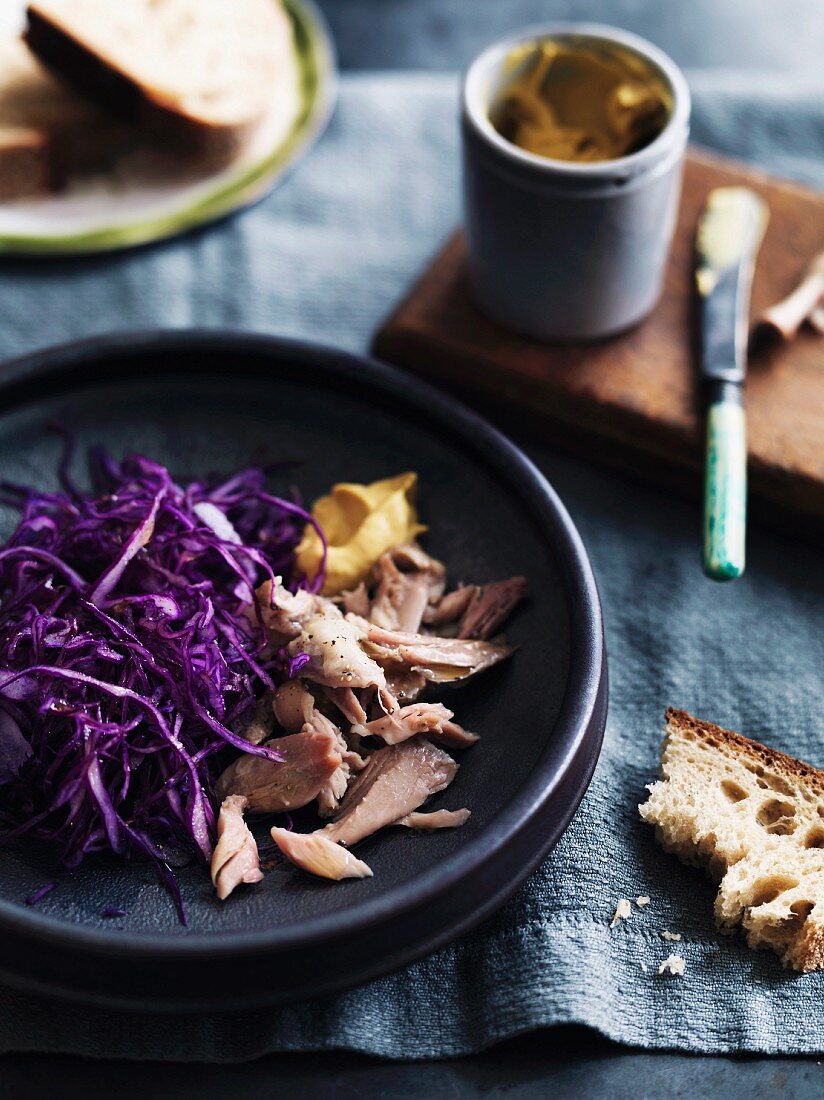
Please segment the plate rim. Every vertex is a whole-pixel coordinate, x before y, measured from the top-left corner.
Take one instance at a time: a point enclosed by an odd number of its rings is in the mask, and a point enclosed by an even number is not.
[[[313,0],[282,0],[293,26],[297,42],[301,85],[301,108],[287,135],[276,147],[247,168],[241,175],[188,205],[167,213],[75,232],[41,234],[23,233],[0,233],[0,256],[40,257],[96,254],[133,248],[172,238],[246,209],[265,198],[278,183],[295,167],[324,133],[335,109],[338,95],[337,57],[333,38],[325,17]]]
[[[453,931],[460,935],[504,901],[543,858],[569,824],[588,786],[600,752],[606,711],[607,669],[601,606],[596,581],[580,535],[560,498],[542,473],[502,432],[449,396],[417,378],[370,357],[314,343],[263,334],[203,329],[145,331],[99,336],[35,351],[6,363],[0,376],[0,415],[26,404],[43,384],[91,369],[92,373],[74,384],[98,387],[123,380],[119,374],[93,374],[99,361],[138,354],[150,356],[181,351],[216,350],[266,361],[290,359],[321,370],[327,378],[365,380],[384,394],[400,392],[427,421],[449,425],[481,462],[493,469],[520,494],[522,506],[539,522],[544,539],[551,531],[561,539],[556,557],[564,576],[571,627],[569,673],[559,713],[552,731],[552,742],[563,739],[568,748],[561,764],[547,782],[545,757],[552,743],[545,744],[531,778],[473,839],[437,866],[377,897],[346,908],[345,913],[363,930],[428,904],[500,856],[509,843],[533,823],[557,792],[584,747],[589,747],[584,773],[567,808],[536,855],[488,905]],[[78,925],[0,898],[0,934],[47,939],[51,948],[63,948],[88,957],[187,961],[208,958],[255,957],[283,950],[308,950],[340,934],[340,914],[330,914],[287,928],[183,934],[144,934]],[[433,945],[427,943],[391,966],[418,957]],[[3,968],[3,978],[32,987],[30,983]],[[434,939],[436,947],[454,937],[452,928]],[[546,514],[536,514],[532,496],[546,505]],[[85,1001],[102,999],[85,991],[76,994]]]

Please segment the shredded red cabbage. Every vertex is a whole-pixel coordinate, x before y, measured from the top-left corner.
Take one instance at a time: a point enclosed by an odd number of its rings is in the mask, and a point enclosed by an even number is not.
[[[54,890],[58,886],[58,882],[50,882],[38,888],[29,896],[25,900],[26,906],[33,906]]]
[[[277,758],[269,749],[249,744],[240,734],[260,693],[297,672],[304,661],[271,652],[252,592],[265,579],[280,575],[291,588],[322,586],[323,570],[311,586],[295,571],[294,550],[306,522],[314,522],[300,504],[267,493],[265,472],[252,467],[216,484],[198,480],[180,488],[165,467],[138,455],[119,462],[100,449],[90,455],[93,491],[83,494],[68,474],[68,459],[60,466],[63,491],[51,493],[5,484],[2,496],[22,509],[19,525],[0,552],[0,766],[2,843],[25,833],[57,844],[66,867],[76,867],[87,854],[106,850],[122,857],[148,856],[172,892],[181,920],[186,921],[172,868],[185,855],[210,859],[217,816],[212,784],[226,763],[226,748]]]

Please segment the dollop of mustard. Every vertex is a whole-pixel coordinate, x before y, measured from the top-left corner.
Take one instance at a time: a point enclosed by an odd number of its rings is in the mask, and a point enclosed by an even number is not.
[[[519,46],[507,57],[506,68],[510,74],[489,110],[489,118],[496,130],[508,141],[534,154],[562,161],[597,162],[625,156],[648,145],[664,128],[672,110],[672,93],[666,80],[647,60],[619,44],[573,37],[541,40]]]
[[[366,579],[381,555],[394,546],[408,542],[427,529],[419,523],[415,506],[418,478],[415,472],[406,472],[371,484],[341,483],[334,485],[330,493],[319,498],[312,506],[311,514],[323,530],[328,542],[325,582],[322,591],[324,595],[331,596],[353,588]],[[297,567],[313,580],[320,568],[322,559],[322,543],[315,529],[308,524],[296,551]]]

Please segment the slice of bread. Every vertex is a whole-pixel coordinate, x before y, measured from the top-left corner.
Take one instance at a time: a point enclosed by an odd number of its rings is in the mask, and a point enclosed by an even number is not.
[[[59,85],[31,54],[22,41],[14,38],[0,39],[0,201],[42,195],[61,184],[70,173],[100,166],[123,144],[123,133],[92,107]]]
[[[230,160],[268,114],[285,70],[293,74],[295,53],[291,22],[278,0],[33,0],[28,5],[26,39],[33,52],[62,79],[102,108],[134,123],[172,149],[216,164]]]
[[[824,968],[824,773],[795,759],[676,709],[666,711],[666,732],[661,756],[660,780],[649,786],[650,797],[639,809],[642,818],[655,826],[656,836],[663,847],[688,863],[705,867],[720,884],[714,908],[717,921],[723,932],[742,927],[750,948],[767,947],[778,953],[785,965],[804,972]]]
[[[17,125],[8,127],[0,125],[0,202],[22,198],[36,197],[49,191],[51,184],[51,173],[48,140],[46,134],[42,131]]]

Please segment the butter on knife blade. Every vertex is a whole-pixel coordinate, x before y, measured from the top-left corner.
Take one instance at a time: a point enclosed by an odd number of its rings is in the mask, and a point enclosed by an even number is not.
[[[701,370],[706,388],[707,420],[703,545],[703,567],[708,576],[717,580],[730,580],[742,575],[745,565],[746,517],[746,431],[742,389],[746,371],[750,291],[757,253],[769,218],[768,206],[757,194],[745,187],[718,188],[710,193],[697,228],[695,277],[701,322]]]
[[[699,293],[703,296],[709,295],[717,284],[720,274],[737,266],[744,255],[751,252],[753,263],[769,219],[769,210],[766,203],[755,192],[743,187],[724,187],[716,189],[710,193],[698,224],[697,239],[698,262],[696,266],[696,282]]]

